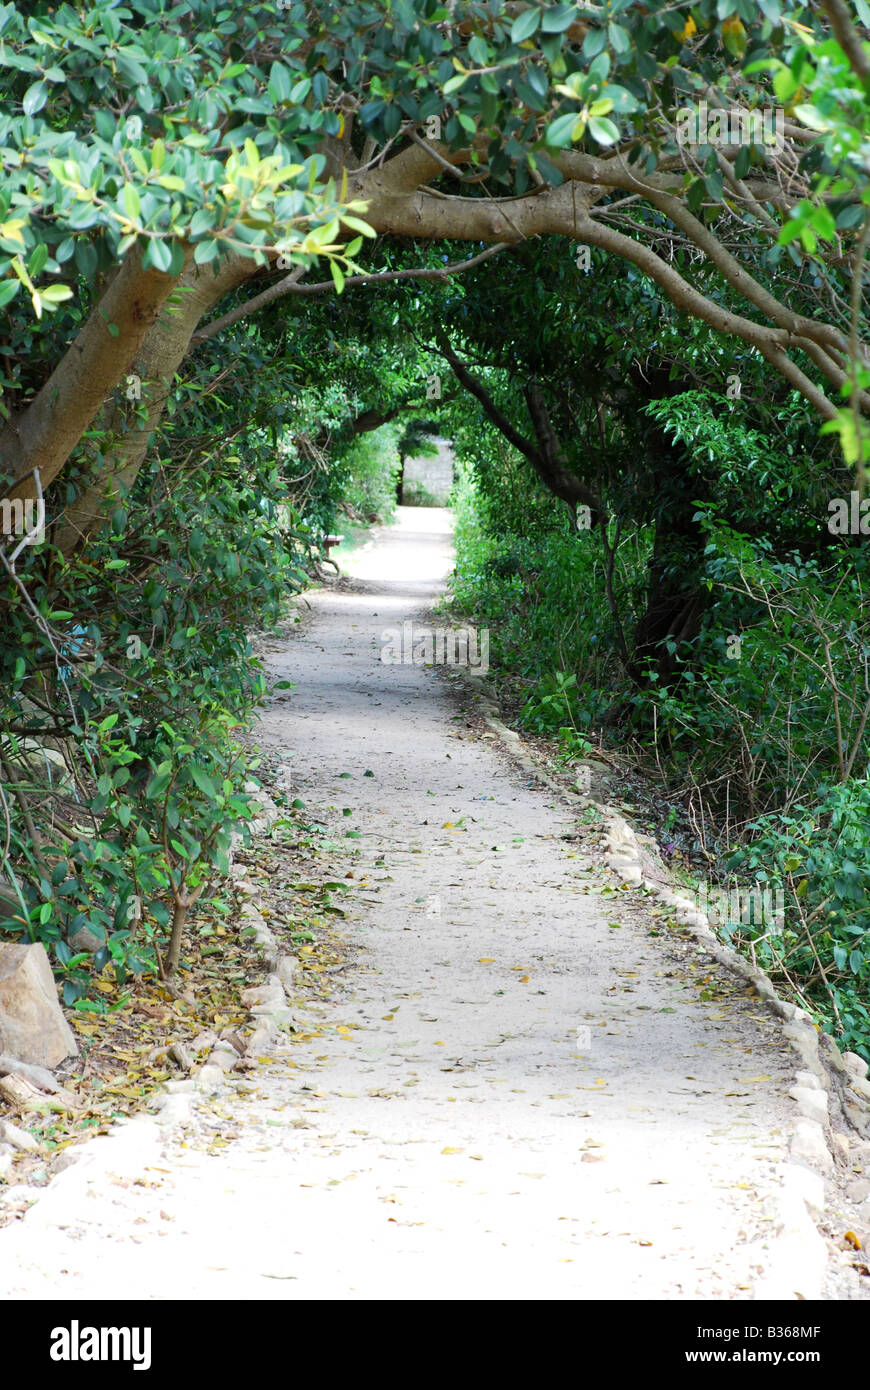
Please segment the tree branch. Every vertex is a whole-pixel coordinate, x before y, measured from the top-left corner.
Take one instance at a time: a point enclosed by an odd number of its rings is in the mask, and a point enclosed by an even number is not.
[[[312,295],[336,290],[332,279],[307,285],[297,283],[304,269],[300,267],[285,279],[198,330],[192,337],[193,344],[210,339],[218,332],[272,302],[289,294]],[[439,268],[419,268],[350,276],[345,279],[345,288],[370,283],[400,281],[410,279],[435,280],[443,281],[484,261],[506,248],[507,243],[496,243],[474,257]]]

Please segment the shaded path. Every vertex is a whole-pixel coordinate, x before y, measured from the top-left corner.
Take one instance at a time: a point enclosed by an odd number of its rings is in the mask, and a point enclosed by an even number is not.
[[[493,744],[472,735],[444,678],[422,667],[381,662],[382,631],[424,611],[450,563],[444,512],[400,509],[400,524],[353,558],[354,587],[314,594],[315,619],[288,642],[268,642],[270,675],[295,680],[296,690],[269,709],[257,737],[266,750],[294,751],[293,782],[311,808],[325,806],[358,891],[346,933],[363,950],[330,1002],[300,1005],[311,1039],[289,1043],[237,1093],[221,1099],[186,1141],[154,1137],[151,1151],[129,1155],[116,1188],[52,1207],[50,1191],[17,1229],[0,1233],[2,1291],[10,1295],[246,1298],[747,1298],[767,1261],[772,1193],[785,1152],[794,1064],[776,1024],[729,981],[657,935],[661,921],[586,891],[597,882],[570,841],[571,811],[511,768]],[[219,1156],[203,1152],[208,1123],[231,1139]]]

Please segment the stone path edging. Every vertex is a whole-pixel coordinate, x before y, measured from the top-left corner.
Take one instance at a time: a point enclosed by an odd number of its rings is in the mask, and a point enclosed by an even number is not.
[[[816,1225],[825,1212],[825,1180],[834,1173],[836,1144],[830,1121],[830,1102],[863,1138],[870,1138],[870,1083],[867,1079],[868,1065],[857,1053],[841,1053],[831,1037],[818,1031],[808,1012],[779,997],[769,977],[716,938],[709,921],[689,897],[644,875],[641,846],[631,824],[608,804],[566,788],[549,775],[523,747],[520,736],[501,721],[499,708],[481,678],[469,675],[466,682],[475,691],[487,725],[514,761],[561,797],[580,807],[594,805],[604,817],[604,859],[608,868],[623,881],[647,890],[673,909],[675,918],[691,930],[699,946],[719,963],[752,986],[766,1008],[783,1022],[783,1034],[801,1062],[789,1092],[797,1112],[789,1142],[790,1163],[785,1163],[775,1219],[777,1250],[771,1250],[771,1271],[755,1288],[756,1299],[792,1298],[796,1283],[806,1291],[804,1297],[820,1298],[828,1264],[828,1249]]]
[[[112,1172],[127,1152],[155,1157],[168,1134],[190,1120],[199,1095],[214,1096],[227,1086],[227,1076],[241,1059],[238,1050],[228,1041],[216,1040],[203,1064],[188,1078],[167,1081],[149,1101],[151,1110],[118,1122],[108,1135],[95,1136],[70,1150],[64,1166],[45,1187],[32,1189],[37,1222],[44,1227],[63,1219],[72,1190],[99,1182],[102,1177]],[[294,1016],[286,1004],[294,973],[295,957],[284,954],[261,912],[252,901],[242,901],[239,910],[239,932],[253,928],[255,942],[262,948],[268,976],[264,984],[245,989],[242,998],[255,1029],[246,1042],[244,1058],[250,1063],[266,1050],[282,1023],[294,1022]],[[282,813],[266,790],[249,781],[244,790],[262,806],[262,813],[249,824],[254,836],[265,835]],[[230,873],[236,889],[250,900],[256,895],[256,887],[234,861],[235,852],[244,841],[240,833],[234,832],[229,853]]]

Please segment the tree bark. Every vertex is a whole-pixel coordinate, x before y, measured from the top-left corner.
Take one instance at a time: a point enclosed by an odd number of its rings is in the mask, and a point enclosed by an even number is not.
[[[211,268],[189,265],[178,278],[175,286],[182,291],[177,308],[161,316],[150,328],[130,365],[133,373],[141,379],[144,419],[129,420],[134,402],[106,401],[102,421],[112,441],[110,470],[103,470],[66,510],[53,538],[64,554],[71,554],[105,519],[108,512],[131,487],[141,466],[172,389],[174,376],[187,353],[194,330],[204,315],[231,289],[250,276],[254,263],[237,258],[225,264],[216,276]]]
[[[0,437],[0,460],[5,471],[12,473],[16,483],[9,495],[24,499],[37,497],[32,471],[38,467],[43,488],[47,487],[59,474],[117,382],[125,376],[177,281],[162,272],[141,269],[141,251],[134,247],[122,263],[107,290],[39,393],[26,409],[5,426]]]

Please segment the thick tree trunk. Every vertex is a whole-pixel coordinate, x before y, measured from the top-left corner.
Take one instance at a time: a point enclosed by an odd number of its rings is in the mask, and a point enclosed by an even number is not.
[[[36,498],[33,470],[39,468],[42,487],[46,488],[58,475],[118,381],[126,375],[177,281],[159,271],[142,269],[140,251],[135,247],[123,262],[108,289],[38,395],[24,411],[7,424],[0,435],[0,466],[16,480],[11,497]]]
[[[177,279],[176,287],[182,291],[172,312],[163,314],[149,329],[131,365],[131,373],[140,380],[145,419],[132,415],[136,402],[107,400],[101,421],[112,439],[109,455],[110,470],[101,472],[65,512],[53,540],[66,555],[82,544],[88,535],[103,524],[108,513],[134,482],[172,390],[174,376],[187,352],[193,334],[202,317],[229,291],[252,274],[252,262],[238,258],[226,263],[217,276],[211,268],[189,265]]]

